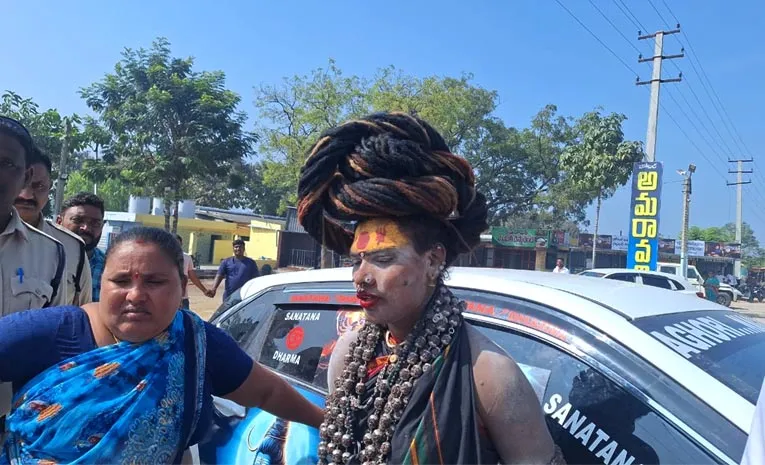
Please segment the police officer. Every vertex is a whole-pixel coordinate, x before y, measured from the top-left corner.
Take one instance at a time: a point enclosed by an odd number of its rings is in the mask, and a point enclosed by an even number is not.
[[[65,304],[68,293],[64,272],[66,263],[64,249],[60,242],[24,223],[13,205],[17,196],[32,177],[33,143],[31,136],[24,126],[14,119],[0,116],[0,232],[0,298],[0,316],[24,310]],[[0,418],[10,410],[11,384],[0,384]]]
[[[32,148],[33,158],[31,165],[32,173],[29,181],[19,194],[15,201],[15,207],[22,219],[31,226],[58,240],[64,246],[66,259],[65,275],[68,289],[72,293],[66,297],[66,302],[78,306],[88,303],[92,301],[92,282],[91,271],[85,248],[85,244],[80,237],[56,225],[52,221],[44,219],[42,212],[49,201],[50,190],[52,185],[51,176],[52,164],[50,158],[37,148]]]

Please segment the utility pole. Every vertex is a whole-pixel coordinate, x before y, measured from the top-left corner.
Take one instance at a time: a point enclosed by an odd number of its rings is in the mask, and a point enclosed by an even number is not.
[[[682,72],[677,78],[669,79],[662,79],[662,60],[667,59],[684,58],[684,52],[682,49],[680,54],[670,55],[663,55],[663,40],[665,35],[675,34],[681,32],[679,23],[675,29],[667,31],[659,31],[653,34],[643,35],[639,35],[638,40],[642,40],[654,38],[655,42],[654,53],[653,57],[645,58],[640,54],[638,61],[639,63],[652,62],[653,66],[652,78],[648,81],[641,81],[637,78],[636,85],[651,85],[651,90],[646,141],[646,161],[651,162],[655,162],[655,153],[659,105],[660,87],[662,83],[679,82],[682,80]]]
[[[743,181],[743,174],[753,174],[753,169],[744,170],[744,163],[749,163],[753,162],[753,159],[745,159],[729,160],[729,163],[737,163],[737,170],[729,170],[729,174],[737,174],[737,181],[734,183],[727,182],[727,186],[737,186],[737,201],[736,224],[736,234],[735,239],[741,248],[742,238],[743,212],[743,185],[751,183],[751,180],[747,181]],[[734,274],[737,278],[741,278],[741,258],[735,260],[734,267]]]
[[[64,193],[67,177],[68,179],[67,165],[69,150],[69,139],[71,131],[71,120],[67,117],[64,118],[65,128],[62,144],[61,154],[60,155],[58,175],[56,183],[56,190],[54,206],[55,207],[53,212],[54,216],[59,213],[63,200]]]
[[[693,164],[689,164],[688,170],[678,170],[678,174],[684,177],[683,188],[683,211],[682,218],[681,241],[681,264],[682,276],[687,278],[688,261],[688,240],[687,238],[689,226],[690,197],[692,193],[692,175],[695,171],[697,167]]]

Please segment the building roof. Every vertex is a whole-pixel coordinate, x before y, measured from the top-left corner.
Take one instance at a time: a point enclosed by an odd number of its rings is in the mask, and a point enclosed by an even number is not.
[[[297,217],[297,209],[294,207],[287,207],[286,218],[286,226],[285,230],[289,232],[293,232],[306,233],[305,229],[300,224]]]
[[[258,219],[262,219],[280,222],[285,222],[285,218],[283,217],[268,215],[221,209],[212,207],[197,206],[195,210],[195,214],[197,218],[211,220],[217,220],[236,223],[250,224],[251,220]]]

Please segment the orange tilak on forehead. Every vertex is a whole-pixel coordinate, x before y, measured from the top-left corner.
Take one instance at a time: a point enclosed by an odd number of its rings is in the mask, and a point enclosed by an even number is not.
[[[351,254],[368,253],[386,249],[397,248],[408,245],[410,242],[406,235],[402,232],[397,223],[389,219],[372,219],[359,224],[356,229],[353,243],[351,249]]]

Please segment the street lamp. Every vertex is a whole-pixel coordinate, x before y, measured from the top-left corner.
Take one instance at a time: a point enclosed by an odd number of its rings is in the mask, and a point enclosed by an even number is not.
[[[687,279],[688,261],[688,249],[687,251],[688,242],[687,237],[689,225],[689,215],[690,197],[692,190],[691,178],[696,169],[695,164],[690,164],[687,170],[677,170],[677,173],[684,178],[683,187],[683,209],[681,235],[681,264],[682,276]]]

